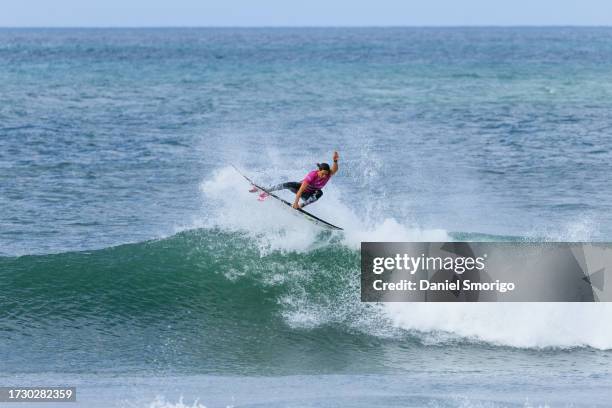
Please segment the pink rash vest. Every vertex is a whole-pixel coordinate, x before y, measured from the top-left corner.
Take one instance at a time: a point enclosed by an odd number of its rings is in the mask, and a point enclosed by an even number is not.
[[[313,191],[322,189],[324,187],[331,177],[331,174],[329,174],[325,177],[319,178],[317,170],[313,170],[308,173],[305,177],[303,181],[305,181],[308,183],[308,187],[306,189],[307,192],[311,192]]]

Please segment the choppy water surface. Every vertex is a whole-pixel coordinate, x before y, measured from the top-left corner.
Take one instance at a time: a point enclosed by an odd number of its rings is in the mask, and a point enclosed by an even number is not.
[[[612,354],[611,308],[604,304],[388,304],[364,304],[359,301],[359,243],[364,240],[611,240],[612,29],[575,28],[395,29],[1,29],[0,35],[0,377],[3,384],[76,384],[82,406],[375,406],[606,406],[609,400]],[[341,153],[340,170],[311,211],[345,228],[344,233],[324,233],[269,201],[259,204],[230,163],[264,183],[299,179],[319,161],[330,161],[333,149]]]

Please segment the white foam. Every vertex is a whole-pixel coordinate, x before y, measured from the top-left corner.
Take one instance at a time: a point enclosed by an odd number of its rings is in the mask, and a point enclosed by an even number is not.
[[[186,405],[183,401],[183,397],[180,398],[178,402],[174,403],[167,401],[162,396],[157,396],[155,400],[148,405],[149,408],[206,408],[205,405],[200,404],[198,400],[194,401],[192,405]]]
[[[415,330],[425,334],[424,340],[436,341],[436,337],[440,331],[452,334],[456,337],[466,338],[498,345],[526,348],[543,348],[550,347],[567,348],[588,346],[599,349],[612,349],[612,326],[606,323],[612,320],[612,304],[602,303],[416,303],[387,303],[384,308],[386,314],[395,326],[407,330]]]
[[[239,231],[248,233],[256,239],[262,250],[271,249],[294,251],[309,251],[321,237],[322,230],[276,200],[268,199],[262,202],[257,201],[257,195],[248,192],[249,183],[231,167],[227,166],[212,173],[211,177],[201,182],[201,188],[205,201],[205,217],[194,224],[195,227],[219,228],[228,231]],[[344,228],[343,232],[339,233],[343,244],[355,249],[359,248],[361,241],[442,241],[450,239],[444,230],[423,230],[415,226],[407,226],[392,218],[365,219],[359,216],[348,206],[340,189],[331,183],[325,189],[324,196],[320,201],[306,208],[315,215]],[[253,172],[253,177],[263,184],[280,182],[288,180],[299,180],[299,175],[275,173],[276,180],[271,180],[266,176]],[[279,195],[285,194],[287,199],[292,199],[292,194],[280,191]]]
[[[260,246],[262,252],[272,249],[302,251],[307,250],[314,241],[319,231],[316,226],[302,220],[297,220],[295,214],[281,207],[285,205],[271,198],[261,202],[257,200],[257,194],[249,193],[249,183],[231,167],[225,167],[213,173],[212,178],[201,182],[201,189],[205,198],[205,216],[196,226],[212,228],[219,228],[225,231],[238,231],[250,234]]]
[[[596,240],[600,234],[599,229],[599,224],[596,219],[589,215],[582,215],[574,219],[568,220],[564,223],[560,225],[550,226],[537,226],[531,231],[526,234],[529,237],[544,238],[545,240],[559,242],[586,242]]]
[[[417,227],[406,227],[393,218],[386,218],[381,222],[362,229],[357,228],[348,230],[345,238],[344,243],[351,247],[357,247],[363,241],[373,242],[386,241],[415,241],[413,242],[429,241],[434,242],[451,240],[448,234],[445,230],[437,229],[424,230]]]
[[[308,328],[330,323],[347,324],[373,335],[388,335],[399,330],[418,332],[424,341],[434,343],[464,338],[505,346],[528,348],[560,347],[567,348],[588,346],[600,349],[612,349],[612,327],[604,323],[612,320],[612,304],[598,303],[467,303],[388,303],[371,308],[359,301],[358,284],[349,284],[341,302],[336,299],[320,300],[300,289],[312,271],[294,271],[290,278],[294,285],[292,292],[279,300],[285,309],[283,314],[289,325]],[[256,195],[248,192],[249,185],[232,167],[225,167],[213,173],[201,186],[206,202],[206,216],[199,226],[246,232],[251,235],[259,245],[263,253],[270,250],[308,251],[321,244],[321,228],[301,219],[273,199],[258,203]],[[364,218],[355,213],[337,186],[331,184],[326,187],[323,200],[307,208],[315,214],[346,229],[337,234],[342,244],[357,250],[362,241],[444,241],[451,240],[445,230],[423,230],[417,226],[405,225],[393,218]],[[592,223],[583,220],[567,227],[563,240],[582,240],[588,238]],[[272,180],[263,175],[252,172],[255,179],[264,183],[271,183],[300,178],[295,174],[275,174],[276,180]],[[358,282],[359,271],[355,270],[355,282]]]

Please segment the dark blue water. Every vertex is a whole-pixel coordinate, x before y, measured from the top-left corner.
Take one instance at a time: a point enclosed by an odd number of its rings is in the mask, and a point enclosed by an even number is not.
[[[607,325],[612,311],[606,304],[372,305],[359,302],[359,242],[366,240],[612,240],[610,175],[612,171],[612,28],[445,28],[329,29],[0,29],[0,385],[79,385],[84,406],[192,406],[196,397],[205,406],[429,406],[433,407],[564,406],[606,406],[610,392],[612,333]],[[340,152],[340,170],[311,211],[345,228],[345,233],[326,233],[267,202],[257,203],[232,163],[262,183],[299,179],[319,161],[330,161],[334,149]]]

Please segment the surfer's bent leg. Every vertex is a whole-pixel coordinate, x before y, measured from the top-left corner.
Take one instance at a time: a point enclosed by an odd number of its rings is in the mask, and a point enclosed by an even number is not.
[[[279,190],[288,189],[294,193],[297,193],[301,185],[301,183],[295,182],[285,182],[287,183],[283,183],[275,185],[269,188],[268,187],[268,191],[275,191]]]
[[[304,201],[304,204],[301,206],[304,207],[313,203],[319,199],[323,194],[322,190],[316,190],[313,194],[309,195]]]

